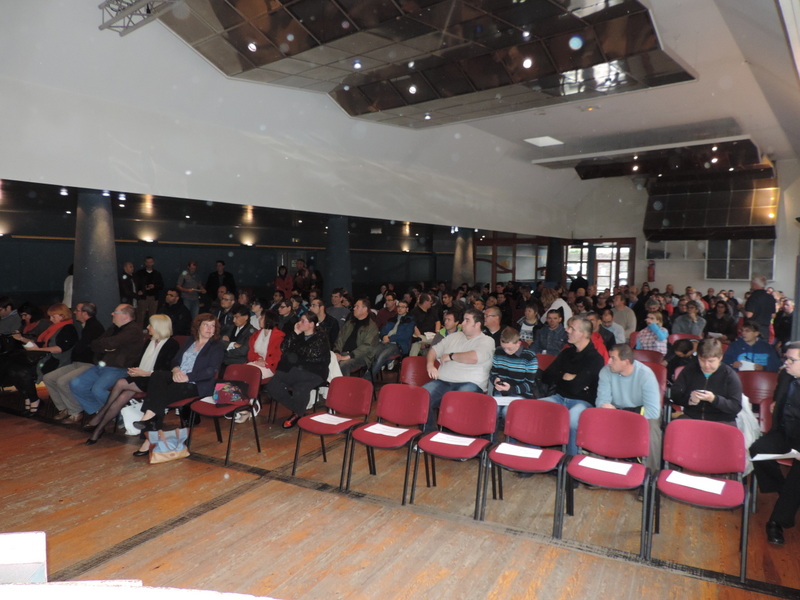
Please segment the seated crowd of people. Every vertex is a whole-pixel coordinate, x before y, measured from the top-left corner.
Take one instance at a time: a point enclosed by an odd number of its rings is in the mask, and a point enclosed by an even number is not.
[[[86,445],[96,444],[107,426],[136,394],[145,394],[138,430],[160,430],[168,404],[190,396],[209,396],[227,364],[252,364],[260,370],[268,397],[289,409],[283,428],[293,428],[308,406],[312,391],[338,374],[373,380],[408,356],[425,356],[428,377],[429,411],[425,432],[436,429],[438,408],[446,392],[464,390],[505,398],[497,403],[500,424],[509,400],[534,397],[566,406],[570,416],[569,455],[577,454],[576,434],[581,412],[592,407],[634,411],[649,420],[651,449],[646,465],[659,468],[664,396],[652,368],[635,357],[635,350],[653,351],[667,370],[672,404],[681,409],[682,417],[737,425],[736,418],[746,405],[737,371],[777,371],[783,367],[778,386],[773,430],[752,446],[759,452],[783,452],[800,442],[800,390],[786,382],[800,375],[800,343],[790,343],[793,301],[766,287],[764,279],[757,276],[741,301],[730,289],[702,296],[690,286],[679,296],[670,284],[663,290],[625,286],[600,292],[579,277],[568,290],[559,287],[519,285],[510,282],[480,287],[415,286],[400,295],[391,283],[381,286],[376,298],[353,298],[345,289],[335,288],[326,304],[317,285],[303,281],[308,272],[303,263],[294,278],[281,266],[271,301],[255,298],[246,289],[235,295],[219,261],[214,301],[207,313],[185,305],[181,294],[209,291],[183,274],[178,286],[166,289],[162,301],[142,312],[124,292],[107,329],[100,324],[94,303],[54,304],[47,311],[49,322],[32,306],[15,307],[8,297],[0,298],[0,333],[4,344],[0,358],[0,384],[14,386],[23,397],[25,414],[35,416],[40,406],[35,383],[43,382],[57,411],[54,419],[83,426],[91,433]],[[791,527],[800,502],[800,469],[793,466],[786,479],[772,462],[755,464],[762,491],[780,493],[766,532],[770,542],[783,543],[782,527]],[[133,455],[146,456],[150,442],[146,441]],[[142,276],[134,288],[149,290]]]

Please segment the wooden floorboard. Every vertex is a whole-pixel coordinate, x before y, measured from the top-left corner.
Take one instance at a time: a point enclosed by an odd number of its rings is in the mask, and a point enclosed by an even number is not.
[[[85,447],[86,434],[74,427],[16,416],[8,404],[0,415],[0,454],[3,458],[1,531],[46,530],[50,577],[55,580],[113,578],[142,579],[144,584],[220,590],[292,599],[335,598],[634,598],[755,598],[800,596],[800,536],[788,529],[785,549],[767,545],[763,536],[764,520],[775,497],[759,497],[759,512],[751,518],[748,585],[737,584],[739,513],[705,511],[664,501],[661,533],[654,539],[652,564],[638,561],[640,505],[633,493],[576,489],[576,515],[566,518],[563,541],[551,540],[555,478],[545,476],[526,479],[504,476],[505,500],[492,500],[490,490],[485,523],[473,522],[476,465],[437,461],[438,487],[426,488],[422,462],[415,506],[400,505],[405,452],[377,452],[378,475],[368,475],[364,448],[357,448],[351,492],[337,491],[343,448],[341,441],[329,442],[328,463],[322,462],[318,438],[304,437],[297,477],[290,476],[297,430],[285,431],[258,418],[264,452],[257,454],[251,425],[237,426],[230,467],[224,467],[225,444],[217,444],[210,421],[204,421],[194,434],[192,458],[152,467],[130,455],[140,442],[120,434],[106,436],[95,446]]]

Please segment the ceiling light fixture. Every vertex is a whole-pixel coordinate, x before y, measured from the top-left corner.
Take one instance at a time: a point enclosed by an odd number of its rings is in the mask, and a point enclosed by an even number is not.
[[[118,196],[118,200],[123,202],[126,201],[126,194],[122,193],[121,192]]]
[[[362,68],[362,64],[360,60],[355,60],[353,63],[353,68],[357,70],[359,70]]]
[[[558,145],[562,145],[565,143],[561,141],[549,136],[539,136],[541,137],[528,138],[523,141],[529,143],[538,147],[545,147]]]
[[[107,190],[103,190],[102,192],[102,196],[104,197],[108,197],[110,196],[110,192]]]
[[[522,64],[523,68],[528,69],[532,68],[533,62],[531,58],[525,58]]]
[[[249,51],[254,52],[258,51],[257,50],[257,46],[254,42],[250,42],[247,47]]]
[[[66,188],[62,187],[60,190],[60,195],[62,196],[66,196],[68,195],[68,191]]]

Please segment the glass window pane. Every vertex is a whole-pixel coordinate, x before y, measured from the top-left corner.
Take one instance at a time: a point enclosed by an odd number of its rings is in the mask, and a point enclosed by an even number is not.
[[[686,258],[690,260],[704,260],[706,257],[706,252],[707,242],[702,240],[685,241]]]
[[[748,259],[750,256],[750,247],[751,243],[750,240],[730,240],[730,259]]]
[[[706,279],[727,279],[727,261],[724,259],[710,259],[706,261]]]
[[[727,258],[728,254],[728,240],[710,240],[708,243],[708,259],[723,259]]]
[[[731,279],[735,279],[748,280],[750,277],[750,261],[747,259],[731,259],[729,262],[729,268],[728,277]]]
[[[492,267],[491,263],[483,260],[475,260],[476,277],[476,281],[489,282],[491,279]]]
[[[752,257],[755,259],[772,259],[774,255],[774,240],[757,239],[752,241]]]
[[[623,246],[619,248],[619,255],[622,260],[629,260],[630,258],[631,249],[630,246]]]
[[[596,260],[608,260],[612,259],[612,248],[608,247],[601,246],[596,248]]]
[[[487,257],[491,257],[493,252],[493,245],[476,245],[475,250],[476,256]]]
[[[608,278],[611,274],[611,262],[598,262],[596,265],[596,275],[599,277],[604,277]]]
[[[752,274],[760,274],[764,275],[768,279],[773,279],[773,259],[767,260],[752,260]]]
[[[497,256],[496,261],[499,267],[504,268],[501,270],[511,270],[513,267],[513,247],[509,246],[497,246]],[[498,277],[500,279],[501,269],[498,269]],[[503,280],[508,279],[506,276]]]
[[[532,280],[536,279],[536,258],[529,256],[520,256],[518,253],[516,258],[515,277],[516,280]]]

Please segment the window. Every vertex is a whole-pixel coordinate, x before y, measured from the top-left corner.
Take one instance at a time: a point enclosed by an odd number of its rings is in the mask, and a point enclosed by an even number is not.
[[[534,281],[542,278],[542,274],[547,260],[547,245],[539,238],[528,236],[505,234],[503,238],[486,239],[482,238],[476,241],[476,282],[504,282],[509,280],[520,281]]]
[[[579,245],[572,245],[567,247],[565,264],[566,281],[567,285],[579,272],[591,282],[596,282],[598,290],[602,291],[607,288],[611,290],[618,285],[626,285],[630,283],[633,254],[633,242],[604,240],[592,242],[587,241]]]
[[[715,279],[750,280],[753,275],[760,274],[772,280],[774,267],[774,239],[759,239],[757,240],[709,240],[706,264],[706,279]]]

